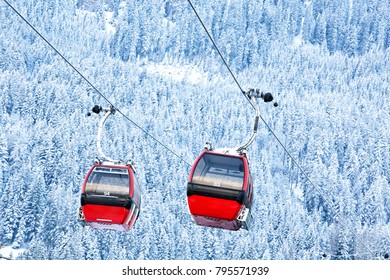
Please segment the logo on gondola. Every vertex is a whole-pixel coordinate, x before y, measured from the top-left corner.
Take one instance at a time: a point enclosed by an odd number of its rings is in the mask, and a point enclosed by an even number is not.
[[[108,191],[104,191],[104,196],[110,196],[110,192]]]

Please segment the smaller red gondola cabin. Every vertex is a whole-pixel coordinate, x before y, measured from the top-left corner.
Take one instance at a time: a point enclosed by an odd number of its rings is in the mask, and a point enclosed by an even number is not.
[[[236,153],[230,154],[205,149],[196,160],[191,170],[188,181],[187,190],[187,198],[189,210],[195,223],[202,226],[221,228],[231,230],[238,230],[243,228],[248,230],[251,218],[250,209],[251,208],[253,187],[248,161],[245,155]]]
[[[100,229],[107,229],[119,231],[127,231],[131,229],[138,217],[140,209],[141,201],[140,189],[138,184],[134,175],[134,170],[132,166],[123,164],[121,165],[109,162],[110,163],[95,163],[87,174],[83,184],[81,198],[81,212],[82,220],[93,228]]]

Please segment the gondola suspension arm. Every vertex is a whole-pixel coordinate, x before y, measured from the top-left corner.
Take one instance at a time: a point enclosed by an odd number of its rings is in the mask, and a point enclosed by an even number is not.
[[[263,99],[266,103],[273,101],[273,97],[271,93],[265,93],[265,94],[258,89],[254,90],[255,89],[250,89],[249,91],[245,93],[245,95],[247,99],[255,110],[255,121],[254,126],[251,137],[250,138],[247,143],[244,144],[237,149],[237,152],[240,154],[245,153],[245,151],[253,142],[257,134],[258,124],[260,117],[260,112],[259,105],[257,101],[258,97],[259,98]],[[277,102],[274,102],[274,107],[278,106]]]
[[[113,162],[120,162],[119,160],[115,160],[111,158],[104,153],[102,148],[101,145],[101,140],[103,132],[103,128],[105,123],[107,119],[110,115],[115,113],[115,110],[113,106],[110,106],[110,108],[103,108],[100,106],[96,105],[92,108],[92,112],[98,114],[101,112],[104,112],[104,116],[100,119],[99,124],[99,126],[97,136],[97,140],[96,142],[98,151],[101,158],[108,161]],[[100,162],[99,158],[96,160]],[[92,113],[88,113],[89,116]]]

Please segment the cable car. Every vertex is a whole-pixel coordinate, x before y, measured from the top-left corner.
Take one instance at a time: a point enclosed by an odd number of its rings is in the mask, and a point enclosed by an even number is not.
[[[110,163],[95,163],[88,172],[84,181],[81,196],[81,208],[83,217],[86,223],[93,228],[100,229],[109,229],[119,231],[127,231],[132,228],[139,215],[141,199],[139,187],[135,175],[135,171],[131,165],[119,165]]]
[[[253,193],[253,185],[248,162],[245,154],[231,153],[227,153],[227,151],[213,151],[206,147],[204,151],[197,158],[192,168],[188,179],[187,190],[187,200],[190,213],[193,219],[197,225],[221,228],[230,230],[249,229],[251,218],[250,208],[251,208]]]
[[[102,162],[97,158],[94,164],[87,173],[84,180],[81,193],[81,207],[79,208],[78,219],[83,225],[88,225],[96,229],[106,229],[118,231],[129,231],[134,225],[139,216],[141,203],[141,190],[138,184],[135,174],[135,170],[131,161],[124,163],[122,161],[114,160],[108,157],[103,153],[100,145],[100,141],[103,124],[109,115],[114,112],[112,108],[104,110],[100,107],[95,106],[93,112],[98,113],[102,111],[106,111],[106,116],[101,120],[98,135],[98,149],[100,153],[107,161]]]
[[[190,214],[197,225],[220,228],[230,230],[235,230],[244,229],[249,230],[252,219],[251,210],[253,195],[253,184],[246,152],[247,147],[253,142],[257,133],[258,122],[261,114],[256,99],[261,98],[266,102],[271,102],[273,98],[271,93],[264,94],[258,90],[251,90],[244,94],[256,112],[255,121],[253,132],[248,142],[240,147],[231,149],[221,149],[213,150],[211,143],[206,143],[205,150],[198,156],[193,165],[190,172],[187,185],[187,201]],[[275,101],[274,105],[276,108],[277,104]]]

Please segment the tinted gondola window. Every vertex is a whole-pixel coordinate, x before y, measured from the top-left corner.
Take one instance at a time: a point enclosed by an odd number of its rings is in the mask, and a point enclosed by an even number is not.
[[[87,183],[85,187],[85,193],[89,195],[107,196],[114,197],[125,198],[129,197],[130,183],[128,171],[127,169],[114,168],[102,167],[95,167],[88,177]]]
[[[215,154],[211,154],[205,153],[199,161],[194,171],[192,179],[192,183],[217,187],[229,188],[239,190],[243,189],[244,177],[244,163],[242,159],[237,157],[227,156]]]

